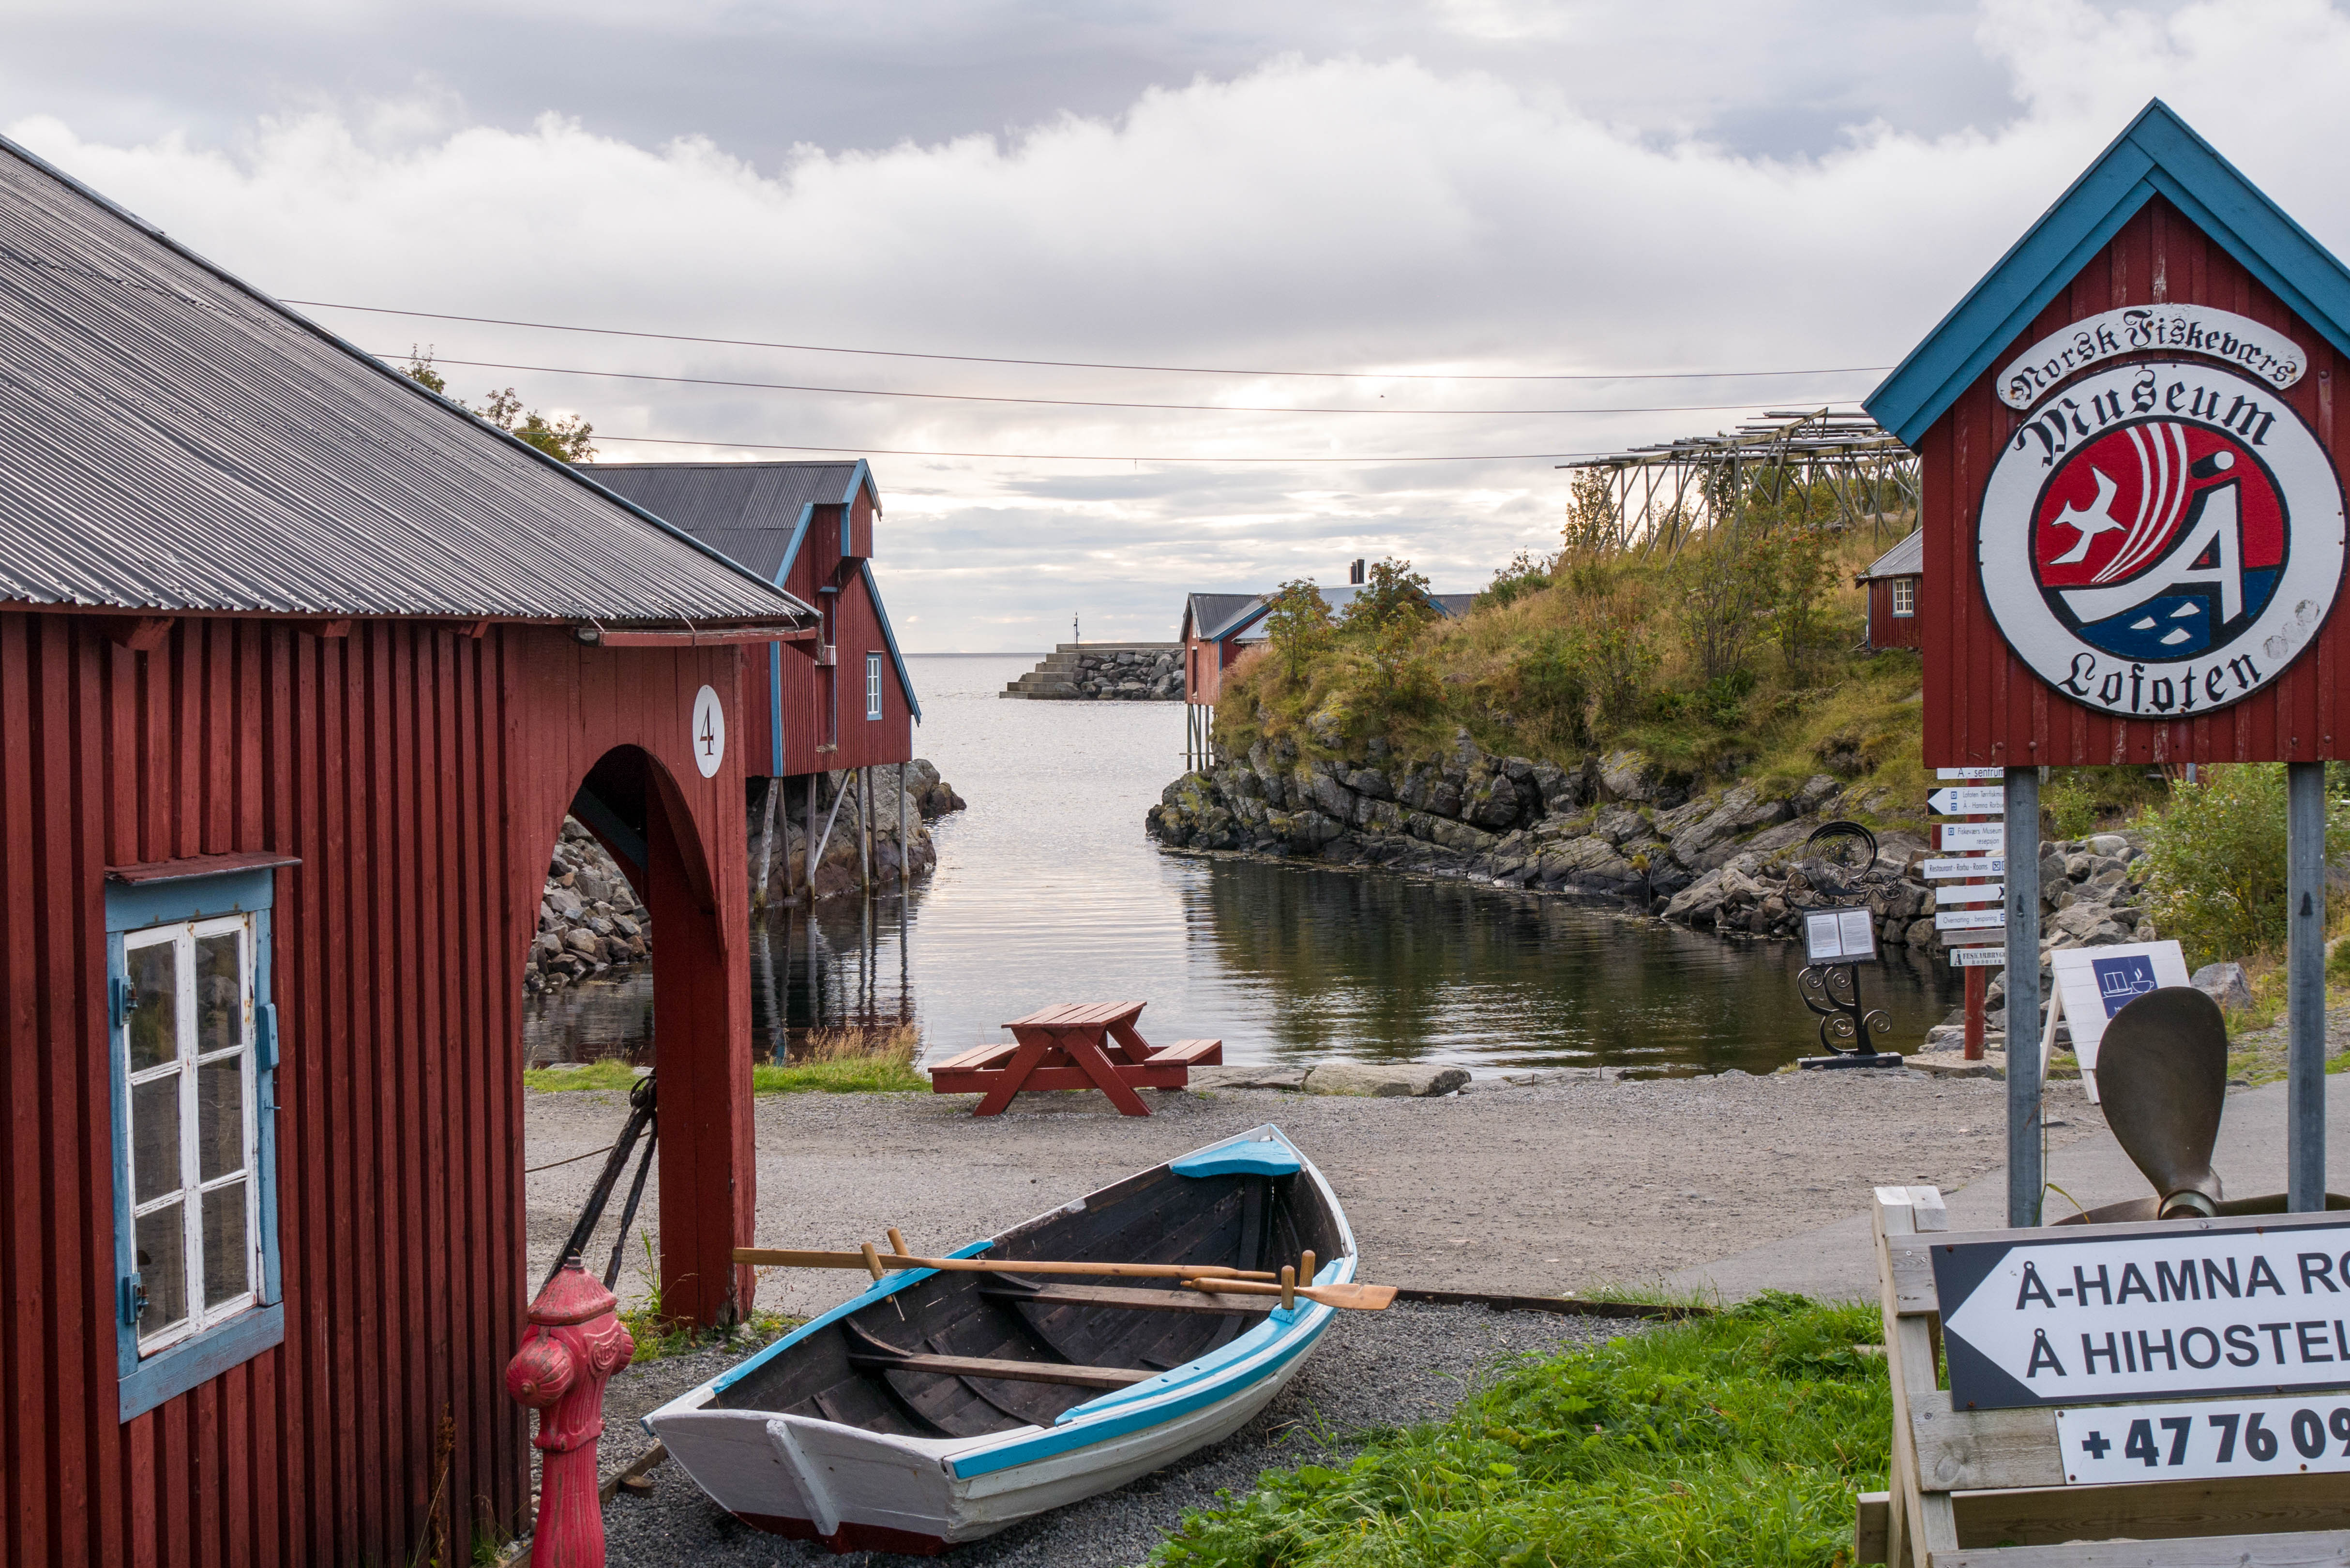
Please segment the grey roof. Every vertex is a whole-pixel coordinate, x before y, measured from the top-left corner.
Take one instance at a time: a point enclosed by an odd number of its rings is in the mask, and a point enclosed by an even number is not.
[[[1923,530],[1916,530],[1898,543],[1871,564],[1860,576],[1859,581],[1906,576],[1923,576]]]
[[[224,273],[11,143],[0,139],[0,600],[166,611],[576,618],[604,623],[776,622],[814,612],[546,455],[478,421]]]
[[[1197,628],[1197,636],[1213,641],[1228,625],[1262,603],[1261,596],[1243,593],[1209,593],[1194,592],[1186,597],[1186,623],[1188,628]]]
[[[778,577],[792,539],[810,504],[845,504],[866,470],[861,462],[808,462],[674,463],[596,463],[590,472],[602,483],[772,583]]]

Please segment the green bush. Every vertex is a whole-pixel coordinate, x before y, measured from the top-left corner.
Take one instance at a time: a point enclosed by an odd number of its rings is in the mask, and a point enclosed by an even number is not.
[[[1255,1491],[1190,1517],[1154,1561],[1170,1568],[1556,1568],[1586,1564],[1825,1567],[1848,1556],[1855,1492],[1882,1487],[1890,1439],[1890,1403],[1882,1360],[1854,1348],[1880,1337],[1874,1306],[1826,1305],[1773,1293],[1718,1317],[1691,1320],[1560,1357],[1520,1361],[1444,1423],[1378,1439],[1344,1469],[1313,1466],[1263,1475]]]
[[[2176,785],[2165,812],[2143,814],[2154,916],[2159,930],[2180,940],[2191,967],[2223,959],[2240,959],[2282,947],[2286,929],[2285,766],[2280,763],[2210,767],[2199,783]],[[2350,809],[2331,788],[2327,793],[2326,860],[2336,861],[2350,844]]]

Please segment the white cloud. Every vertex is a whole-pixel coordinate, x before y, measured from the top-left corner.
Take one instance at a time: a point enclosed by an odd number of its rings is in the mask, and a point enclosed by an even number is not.
[[[2160,92],[2324,239],[2350,233],[2337,168],[2350,23],[2316,0],[2107,13],[2076,0],[1994,1],[1976,21],[1981,57],[2006,74],[2019,105],[2002,119],[1937,133],[1867,117],[1817,155],[1771,157],[1623,124],[1598,93],[1400,57],[1274,57],[1240,75],[1145,90],[1115,118],[1063,115],[1024,132],[847,151],[806,145],[765,170],[706,137],[642,146],[553,114],[520,129],[468,123],[445,91],[258,119],[225,141],[179,136],[108,142],[52,117],[18,120],[9,132],[263,287],[291,296],[752,338],[1149,363],[1492,370],[1729,369],[1887,364],[1907,349],[2151,96]],[[895,611],[931,648],[1043,644],[1078,609],[1107,635],[1170,635],[1181,588],[1253,586],[1389,551],[1412,556],[1445,587],[1473,587],[1514,550],[1549,536],[1564,486],[1548,463],[1398,467],[1378,454],[1592,451],[1733,421],[1735,410],[1594,417],[1175,413],[795,396],[452,368],[458,391],[513,382],[540,406],[588,413],[603,433],[954,452],[1341,455],[1348,463],[1210,467],[876,459],[889,506],[881,566]],[[435,343],[443,357],[831,385],[1213,404],[1541,409],[1811,400],[1867,388],[1867,374],[1781,383],[1357,383],[1094,373],[737,350],[320,313],[365,347]],[[1445,25],[1471,31],[1531,27],[1542,14],[1497,0],[1461,0]],[[611,456],[694,455],[611,442]]]

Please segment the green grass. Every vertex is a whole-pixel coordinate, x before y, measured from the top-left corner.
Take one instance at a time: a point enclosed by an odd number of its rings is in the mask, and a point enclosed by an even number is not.
[[[1343,1469],[1312,1466],[1264,1475],[1254,1491],[1191,1516],[1152,1560],[1164,1568],[1565,1568],[1571,1564],[1710,1568],[1751,1564],[1826,1568],[1849,1563],[1854,1493],[1885,1486],[1891,1409],[1882,1358],[1855,1349],[1881,1338],[1874,1306],[1821,1304],[1774,1293],[1711,1318],[1690,1320],[1556,1358],[1520,1360],[1465,1401],[1451,1421],[1382,1437]]]
[[[543,1092],[580,1091],[627,1091],[636,1083],[635,1070],[627,1061],[617,1058],[603,1058],[575,1067],[525,1069],[523,1077],[525,1087]]]
[[[913,1065],[918,1043],[910,1027],[895,1029],[818,1031],[811,1037],[809,1056],[785,1064],[754,1064],[753,1094],[928,1092],[929,1077]],[[577,1067],[527,1069],[523,1075],[525,1087],[544,1092],[629,1090],[636,1081],[635,1070],[626,1062],[608,1057]]]
[[[759,1348],[808,1320],[754,1309],[743,1322],[721,1328],[704,1330],[661,1320],[657,1304],[621,1311],[619,1315],[636,1345],[632,1366],[709,1348],[719,1348],[746,1353]]]
[[[753,1069],[753,1092],[759,1095],[811,1092],[839,1093],[884,1093],[927,1092],[931,1086],[928,1076],[907,1064],[891,1059],[851,1058],[784,1064],[758,1064]]]

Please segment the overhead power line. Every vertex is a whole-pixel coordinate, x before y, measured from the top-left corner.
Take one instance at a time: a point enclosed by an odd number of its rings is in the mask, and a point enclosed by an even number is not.
[[[1790,369],[1545,373],[1471,373],[1274,369],[1081,361],[840,347],[581,326],[285,298],[282,303],[310,308],[324,308],[404,317],[663,341],[827,354],[1063,369],[1260,378],[1359,379],[1391,380],[1581,381],[1733,379],[1885,372],[1893,366],[1822,368]]]
[[[1285,465],[1339,463],[1363,465],[1547,461],[1607,455],[1600,452],[1550,452],[1422,455],[1310,455],[1255,456],[1087,454],[930,451],[832,445],[799,445],[604,434],[599,432],[596,440],[620,444],[664,444],[710,447],[741,451],[828,453],[849,457],[894,456],[990,460],[1184,464],[1264,464]],[[598,463],[591,462],[578,466],[592,478]]]
[[[436,358],[432,364],[681,385],[831,395],[1071,408],[1257,414],[1517,417],[1587,416],[1751,410],[1752,401],[1696,405],[1553,409],[1364,409],[1249,405],[1212,405],[953,393],[770,382]],[[377,356],[393,362],[399,354]]]

